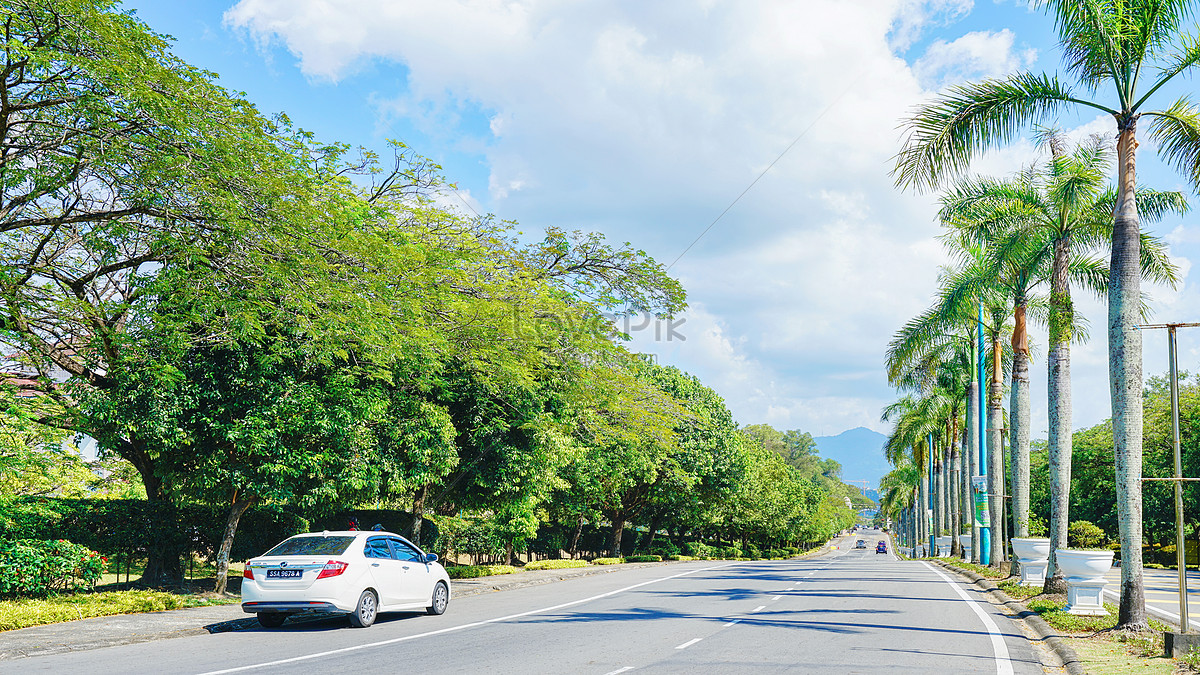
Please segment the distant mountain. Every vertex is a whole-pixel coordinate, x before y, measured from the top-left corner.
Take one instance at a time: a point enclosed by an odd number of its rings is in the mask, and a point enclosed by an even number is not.
[[[891,470],[891,466],[884,457],[883,448],[887,436],[863,427],[858,427],[834,436],[814,437],[820,457],[837,460],[842,466],[842,479],[849,484],[856,484],[850,481],[868,481],[867,489],[878,489],[880,478]]]

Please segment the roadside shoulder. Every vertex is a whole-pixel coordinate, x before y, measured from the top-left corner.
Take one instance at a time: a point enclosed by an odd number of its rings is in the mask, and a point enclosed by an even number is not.
[[[950,571],[971,582],[992,597],[996,603],[1007,608],[1014,618],[1023,622],[1062,660],[1062,665],[1070,675],[1087,675],[1079,656],[1071,646],[1066,643],[1062,635],[1051,626],[1035,612],[1029,609],[1022,603],[1014,599],[997,586],[995,582],[972,571],[960,568],[940,560],[935,559],[930,561]]]

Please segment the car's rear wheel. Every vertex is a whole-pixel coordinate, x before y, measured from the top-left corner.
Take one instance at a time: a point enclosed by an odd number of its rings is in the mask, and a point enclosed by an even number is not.
[[[372,590],[364,590],[360,596],[355,609],[349,616],[350,623],[353,627],[364,628],[371,626],[375,621],[378,611],[377,597]]]
[[[283,612],[257,612],[257,619],[261,626],[265,628],[276,628],[282,626],[287,618],[288,614]]]
[[[439,581],[434,588],[431,600],[431,604],[427,609],[427,613],[431,615],[443,615],[447,608],[449,599],[449,593],[448,588],[444,582]]]

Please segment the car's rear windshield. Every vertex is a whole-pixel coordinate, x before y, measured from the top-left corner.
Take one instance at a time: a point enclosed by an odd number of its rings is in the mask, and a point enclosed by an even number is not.
[[[355,537],[351,536],[297,536],[284,541],[265,554],[265,556],[318,555],[339,555],[347,549]]]

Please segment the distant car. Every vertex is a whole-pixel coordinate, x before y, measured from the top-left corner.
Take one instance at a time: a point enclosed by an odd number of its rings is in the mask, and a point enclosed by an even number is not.
[[[863,549],[867,548],[867,547],[865,540],[861,540],[861,539],[856,542],[855,548],[858,549]]]
[[[887,547],[886,542],[881,540],[877,544],[876,549],[876,553],[887,553]]]
[[[426,553],[401,536],[383,531],[335,531],[296,535],[284,541],[263,555],[247,561],[241,590],[243,611],[256,614],[262,627],[272,628],[281,626],[289,615],[303,611],[347,613],[354,627],[370,627],[380,612],[422,610],[437,616],[445,612],[450,598],[449,577],[435,555]]]

